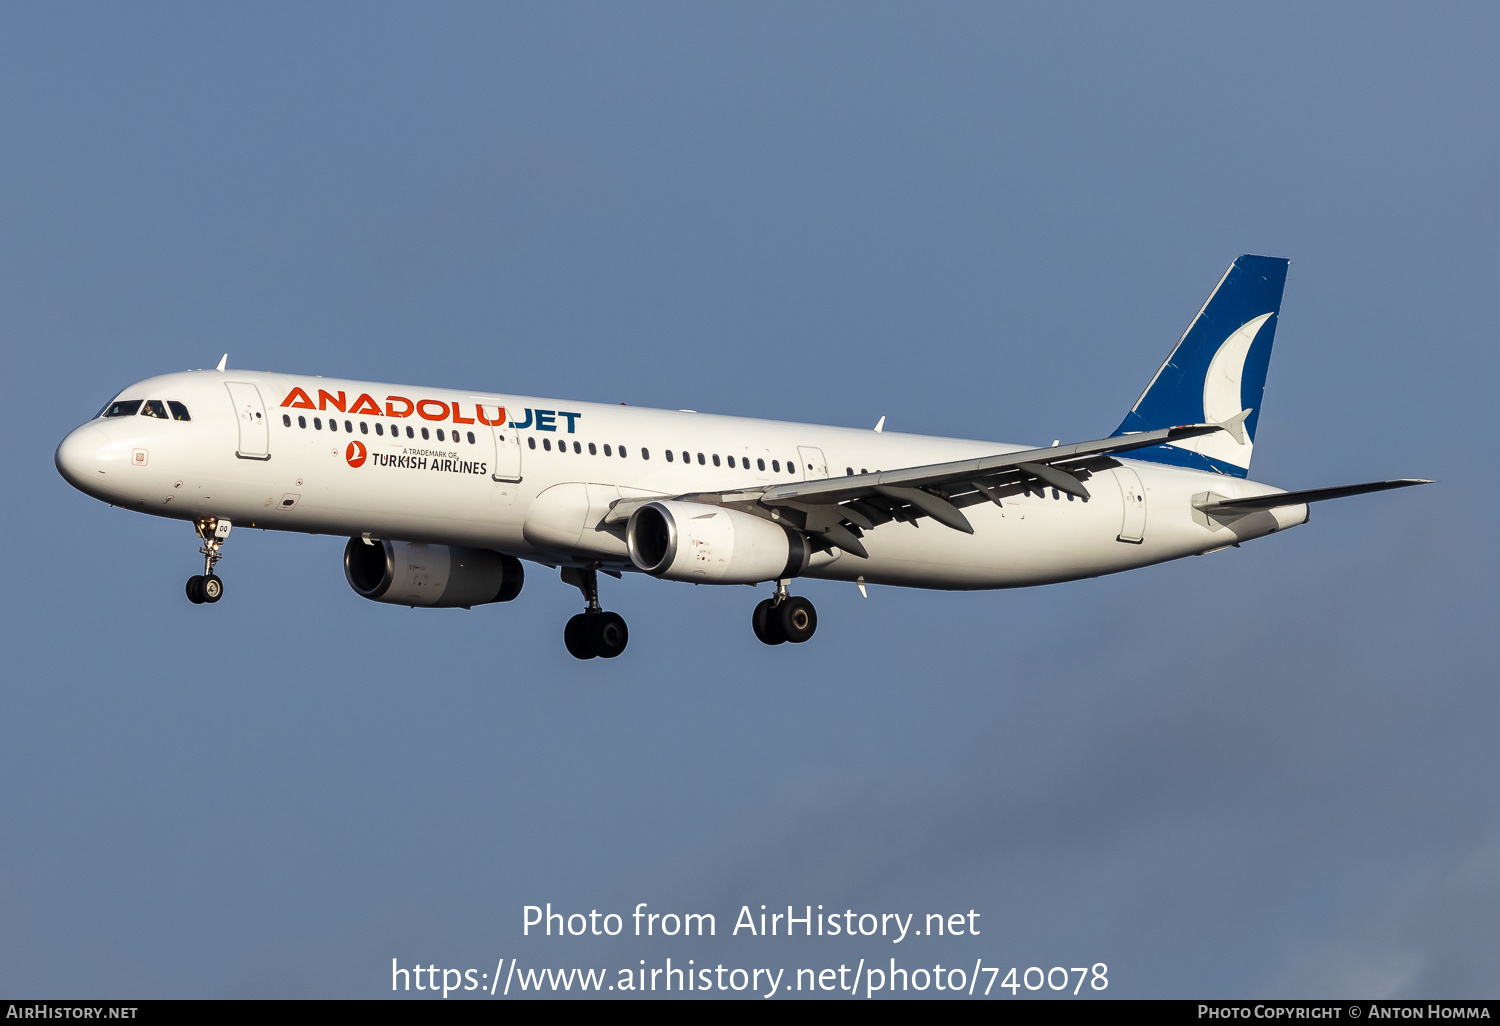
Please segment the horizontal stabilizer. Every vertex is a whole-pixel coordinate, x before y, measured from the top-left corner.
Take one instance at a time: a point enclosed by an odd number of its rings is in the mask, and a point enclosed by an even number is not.
[[[1424,479],[1398,479],[1388,481],[1374,482],[1327,488],[1269,494],[1198,504],[1194,507],[1206,513],[1245,513],[1356,495],[1434,482]]]

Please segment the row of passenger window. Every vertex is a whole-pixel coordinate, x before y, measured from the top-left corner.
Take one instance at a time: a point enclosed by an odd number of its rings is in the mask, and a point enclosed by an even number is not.
[[[98,416],[110,418],[138,415],[166,420],[187,421],[191,420],[187,407],[179,401],[145,400],[120,400],[107,405]]]
[[[726,465],[731,468],[751,469],[750,457],[721,456],[717,454],[706,455],[700,452],[695,455],[698,465],[706,465],[711,460],[713,467]],[[585,447],[590,455],[598,455],[600,449],[594,442],[584,443],[575,440],[571,442],[571,452],[581,455]],[[602,445],[603,455],[607,457],[617,455],[621,458],[628,458],[628,447],[621,445],[616,448],[607,443]],[[568,453],[569,441],[560,439],[556,444],[556,452]],[[544,436],[541,440],[541,448],[545,451],[553,451],[553,441]],[[681,451],[681,461],[686,464],[693,463],[693,454],[687,451]],[[772,472],[780,473],[782,469],[781,461],[774,459],[770,461]],[[675,462],[677,458],[675,451],[667,450],[663,453],[667,462]],[[527,446],[534,450],[538,448],[536,436],[527,436]],[[641,447],[640,458],[647,461],[651,458],[649,448]],[[766,459],[758,458],[755,462],[760,471],[766,471]],[[795,463],[789,460],[786,464],[786,472],[796,474]]]
[[[713,466],[727,465],[731,468],[751,469],[750,457],[721,456],[717,454],[706,455],[700,452],[695,455],[698,465],[706,465],[711,460]],[[616,447],[606,443],[602,445],[603,455],[628,458],[628,449],[623,445]],[[436,441],[446,441],[449,433],[453,442],[462,441],[459,431],[437,428]],[[418,429],[406,425],[405,438],[416,438],[419,431],[421,439],[430,439],[429,429],[425,426]],[[544,451],[554,451],[553,439],[543,436],[541,446]],[[573,453],[581,455],[586,444],[575,440],[571,444]],[[599,455],[599,445],[590,441],[586,445],[589,455]],[[770,462],[772,472],[779,473],[783,470],[781,461],[773,458]],[[339,431],[339,420],[328,418],[327,429],[334,432]],[[393,424],[389,428],[391,438],[400,437],[402,426]],[[385,436],[385,427],[381,422],[374,422],[374,433],[379,436]],[[559,439],[556,444],[556,452],[567,452],[569,442]],[[296,418],[298,428],[308,428],[308,417],[300,415]],[[353,420],[344,420],[343,432],[353,433],[355,429]],[[369,422],[360,421],[357,426],[360,433],[370,434]],[[322,418],[312,417],[312,427],[316,430],[324,430]],[[468,444],[477,444],[474,431],[463,432]],[[537,438],[533,435],[526,438],[529,449],[537,449]],[[786,463],[786,473],[796,474],[795,463],[789,459]],[[693,454],[682,450],[681,459],[683,463],[691,463]],[[676,452],[669,450],[664,453],[667,462],[676,462]],[[758,470],[765,472],[767,461],[762,458],[755,460]],[[644,447],[640,449],[641,460],[650,460],[650,450]],[[292,427],[292,417],[283,413],[284,427]]]
[[[451,441],[457,443],[464,440],[457,428],[446,432],[441,428],[437,428],[436,433],[436,441],[448,441],[451,433]],[[397,439],[401,434],[401,425],[391,424],[389,430],[390,436]],[[374,425],[374,431],[377,436],[384,436],[386,432],[385,425],[377,421]],[[324,430],[323,418],[313,417],[311,426],[316,430]],[[327,429],[334,432],[339,431],[339,422],[333,418],[328,418]],[[370,424],[365,421],[360,421],[358,427],[360,434],[370,434]],[[308,419],[300,414],[297,418],[297,426],[305,430],[308,426]],[[408,425],[405,429],[405,437],[411,439],[417,437],[417,430]],[[355,429],[352,421],[346,419],[343,423],[344,432],[353,433]],[[430,440],[431,436],[429,429],[424,426],[419,429],[422,440]],[[476,444],[475,432],[463,432],[469,445]],[[285,427],[292,427],[291,415],[283,414],[283,423]]]
[[[108,405],[99,415],[108,418],[137,415],[181,421],[191,421],[186,405],[176,401],[146,400],[121,400]],[[448,441],[447,434],[456,443],[466,440],[468,444],[477,444],[473,431],[464,432],[462,438],[459,430],[436,428],[436,441]],[[750,458],[730,456],[722,457],[730,468],[750,469]],[[404,437],[414,440],[418,433],[423,440],[430,440],[431,436],[427,426],[416,429],[407,424]],[[713,466],[721,466],[721,455],[698,452],[695,461],[704,466],[711,460]],[[328,418],[327,431],[338,432],[340,427],[338,419]],[[401,437],[402,425],[391,424],[389,428],[390,437]],[[370,431],[369,421],[359,421],[358,426],[359,433],[368,435]],[[387,428],[380,422],[375,422],[374,431],[377,436],[384,436]],[[355,429],[353,420],[344,420],[343,432],[353,433]],[[322,418],[312,417],[312,427],[316,430],[324,430]],[[298,428],[307,429],[308,417],[300,415],[296,419]],[[773,458],[770,462],[772,472],[781,473],[781,461]],[[584,444],[573,440],[571,450],[576,454],[582,454]],[[553,441],[543,436],[542,449],[553,452]],[[568,441],[559,440],[555,449],[559,452],[568,452]],[[756,458],[757,470],[764,472],[767,468],[765,458]],[[691,464],[693,454],[682,450],[680,461]],[[602,446],[605,457],[615,455],[613,447],[607,443]],[[537,436],[528,436],[527,445],[534,451],[537,447]],[[596,443],[589,442],[586,447],[590,455],[598,455]],[[292,416],[283,413],[283,425],[289,429],[292,425]],[[675,451],[668,450],[663,454],[668,462],[676,461]],[[787,460],[786,472],[796,474],[795,461]],[[628,457],[627,447],[622,445],[616,449],[620,458]],[[642,460],[650,460],[650,450],[643,447],[640,451]],[[854,474],[853,468],[848,468],[848,474]]]

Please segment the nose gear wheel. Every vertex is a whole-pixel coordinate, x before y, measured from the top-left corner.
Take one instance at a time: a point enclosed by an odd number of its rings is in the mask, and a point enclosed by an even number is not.
[[[195,604],[213,603],[219,601],[223,594],[223,581],[216,575],[195,575],[187,580],[186,593],[189,600]]]
[[[191,576],[186,583],[186,597],[194,604],[216,603],[222,598],[224,591],[223,581],[213,572],[217,562],[223,558],[222,547],[232,526],[230,521],[217,518],[202,518],[195,523],[195,530],[202,543],[199,551],[204,557],[204,574]]]

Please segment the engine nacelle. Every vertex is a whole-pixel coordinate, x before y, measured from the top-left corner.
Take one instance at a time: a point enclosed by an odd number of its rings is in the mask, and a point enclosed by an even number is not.
[[[707,504],[660,499],[637,508],[628,522],[626,537],[632,562],[642,571],[664,579],[704,583],[751,584],[799,575],[807,566],[812,554],[806,538],[800,533],[747,513]]]
[[[361,596],[374,601],[422,607],[469,607],[486,603],[511,601],[520,592],[524,579],[522,564],[516,558],[489,550],[464,547],[382,540],[369,542],[353,537],[345,547],[344,566],[347,582]]]

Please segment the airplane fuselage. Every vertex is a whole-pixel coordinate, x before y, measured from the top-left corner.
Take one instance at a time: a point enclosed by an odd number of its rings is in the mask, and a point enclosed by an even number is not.
[[[121,399],[161,402],[168,416],[132,415],[96,418],[69,435],[58,449],[57,466],[72,485],[112,505],[183,521],[226,520],[241,527],[467,546],[552,565],[635,571],[620,525],[605,522],[617,501],[738,489],[992,456],[1030,447],[988,442],[491,393],[257,372],[209,370],[150,377],[119,393]],[[988,589],[1036,585],[1092,577],[1211,551],[1307,521],[1307,505],[1289,505],[1223,522],[1193,508],[1209,494],[1231,499],[1279,490],[1247,479],[1123,458],[1089,478],[1087,500],[1045,486],[966,508],[972,535],[926,520],[892,520],[862,534],[868,559],[835,549],[815,552],[802,576],[938,589]],[[169,402],[185,407],[191,420],[175,420]]]

